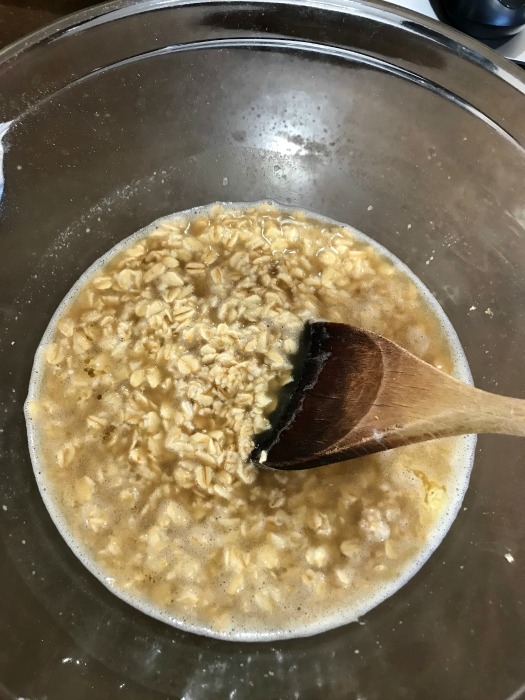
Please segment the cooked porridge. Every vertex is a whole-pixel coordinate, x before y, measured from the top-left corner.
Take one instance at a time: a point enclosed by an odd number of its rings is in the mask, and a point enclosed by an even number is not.
[[[54,317],[37,354],[26,411],[33,462],[42,494],[63,535],[88,567],[116,593],[151,614],[179,626],[217,636],[246,639],[297,636],[336,626],[354,618],[397,589],[436,545],[452,518],[468,479],[471,452],[467,438],[439,440],[310,471],[281,473],[261,470],[248,461],[255,435],[266,428],[280,388],[291,380],[291,364],[300,331],[308,318],[345,322],[385,335],[446,372],[469,373],[444,331],[444,316],[405,267],[368,239],[339,224],[266,204],[219,206],[160,220],[115,248],[81,278]]]

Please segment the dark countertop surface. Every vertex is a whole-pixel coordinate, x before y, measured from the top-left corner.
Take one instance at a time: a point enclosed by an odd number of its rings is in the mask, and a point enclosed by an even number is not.
[[[0,47],[3,47],[29,33],[66,15],[95,4],[84,0],[0,0]]]

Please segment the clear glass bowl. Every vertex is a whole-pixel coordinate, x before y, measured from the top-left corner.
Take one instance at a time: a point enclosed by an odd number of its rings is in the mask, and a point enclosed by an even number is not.
[[[436,296],[457,330],[478,387],[523,396],[523,349],[525,345],[525,82],[519,70],[476,43],[419,16],[378,3],[178,2],[116,2],[77,14],[0,52],[0,122],[13,121],[3,139],[5,187],[0,208],[0,295],[3,320],[0,332],[0,640],[0,697],[121,698],[343,699],[508,698],[523,684],[525,534],[523,440],[504,437],[481,437],[465,506],[442,545],[408,585],[357,623],[313,638],[266,644],[232,644],[179,632],[136,611],[107,591],[78,561],[56,531],[38,493],[29,459],[22,409],[35,349],[54,309],[83,270],[118,241],[161,215],[218,200],[249,201],[267,198],[317,211],[364,230],[410,266]]]

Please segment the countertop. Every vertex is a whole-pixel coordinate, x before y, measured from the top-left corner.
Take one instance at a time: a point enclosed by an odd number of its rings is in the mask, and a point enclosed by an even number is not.
[[[19,0],[0,0],[0,48],[29,33],[64,16],[94,4],[83,0],[33,0],[29,1]]]

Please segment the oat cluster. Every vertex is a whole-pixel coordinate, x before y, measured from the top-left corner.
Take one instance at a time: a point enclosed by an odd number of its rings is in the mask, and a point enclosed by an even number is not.
[[[386,335],[431,362],[450,370],[450,355],[437,323],[412,281],[368,244],[338,225],[314,221],[303,213],[284,213],[267,204],[242,211],[215,207],[193,218],[176,217],[163,220],[108,260],[63,310],[51,343],[44,349],[45,367],[39,397],[30,408],[41,437],[41,461],[63,517],[101,571],[119,588],[141,597],[185,624],[205,625],[214,630],[266,629],[318,618],[365,596],[372,577],[395,577],[402,563],[419,549],[445,498],[437,478],[445,476],[451,458],[443,442],[395,451],[399,457],[374,457],[307,473],[263,473],[247,461],[255,434],[266,428],[280,388],[291,380],[291,359],[304,320],[321,318],[348,322]]]

